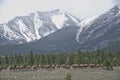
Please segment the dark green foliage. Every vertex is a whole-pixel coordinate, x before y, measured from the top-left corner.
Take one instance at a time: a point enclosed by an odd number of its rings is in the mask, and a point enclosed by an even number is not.
[[[13,62],[15,65],[20,64],[21,60],[20,61],[20,56],[18,55],[14,55]]]
[[[79,50],[80,51],[76,52],[74,60],[75,65],[76,64],[81,64],[83,61],[83,56],[82,58],[83,55],[81,51]]]
[[[62,53],[58,54],[55,54],[55,58],[54,61],[55,59],[55,64],[66,64],[66,57],[67,59],[66,54]]]
[[[0,55],[0,66],[2,63],[2,57]]]
[[[40,62],[42,65],[45,64],[45,56],[46,55],[42,54],[40,56]]]
[[[47,64],[45,65],[52,64],[60,64],[58,65],[65,64],[70,64],[68,65],[77,64],[104,64],[104,68],[108,69],[111,68],[111,70],[113,66],[120,66],[120,52],[114,53],[106,52],[98,50],[95,52],[84,52],[79,50],[79,51],[71,53],[64,53],[50,54],[52,53],[46,54],[36,54],[31,51],[30,54],[26,55],[19,55],[21,54],[17,55],[16,54],[14,55],[4,55],[6,56],[2,55],[0,57],[0,65],[26,65],[24,64],[31,65],[42,65]]]
[[[34,63],[34,56],[32,50],[28,56],[28,63],[29,65],[33,65]]]
[[[37,53],[35,56],[34,64],[39,65],[40,63],[40,57]]]
[[[9,56],[5,56],[5,64],[9,64]]]

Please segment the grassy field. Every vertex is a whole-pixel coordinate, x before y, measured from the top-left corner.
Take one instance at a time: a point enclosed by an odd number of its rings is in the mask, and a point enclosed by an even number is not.
[[[52,71],[45,70],[29,71],[16,71],[12,72],[5,70],[7,71],[4,71],[0,72],[0,80],[64,80],[64,77],[66,73],[72,73],[72,80],[120,80],[120,67],[115,67],[113,71],[108,71],[101,69],[91,69],[87,68],[89,69],[85,69],[69,70],[50,70]]]

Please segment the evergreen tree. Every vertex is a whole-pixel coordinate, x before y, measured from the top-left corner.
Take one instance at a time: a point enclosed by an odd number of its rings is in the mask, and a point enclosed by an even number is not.
[[[74,61],[75,64],[81,64],[82,62],[82,57],[83,59],[82,54],[82,52],[79,50],[77,53],[75,58]]]
[[[51,62],[49,54],[46,54],[45,57],[45,64],[51,64],[51,63],[50,60]]]
[[[29,65],[33,65],[34,63],[34,56],[32,50],[28,56],[28,63]]]
[[[20,64],[20,60],[18,55],[15,55],[14,58],[14,63],[15,65]]]
[[[15,64],[14,63],[14,55],[10,55],[10,56],[9,60],[11,65]]]
[[[50,62],[51,64],[55,64],[55,54],[50,54]]]
[[[9,64],[9,56],[7,55],[5,55],[5,64]]]
[[[0,55],[0,66],[2,63],[2,57]]]
[[[42,54],[40,56],[40,64],[43,64],[41,65],[45,64],[45,56],[46,55]]]
[[[71,64],[75,64],[74,63],[75,54],[73,53],[70,54],[69,53],[66,59],[66,64],[73,65]]]
[[[40,57],[37,53],[35,56],[35,60],[34,64],[37,65],[41,64],[40,63]]]

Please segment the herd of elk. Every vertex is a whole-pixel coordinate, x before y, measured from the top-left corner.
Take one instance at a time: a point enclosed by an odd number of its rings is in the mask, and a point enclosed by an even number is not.
[[[25,71],[34,70],[35,71],[41,69],[51,70],[62,69],[79,69],[92,68],[98,68],[102,67],[102,64],[74,64],[70,65],[21,65],[7,66],[0,66],[0,72],[3,70],[16,71]]]

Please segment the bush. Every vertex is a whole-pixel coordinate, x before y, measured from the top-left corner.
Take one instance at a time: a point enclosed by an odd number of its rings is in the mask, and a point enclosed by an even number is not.
[[[105,61],[104,59],[103,65],[103,69],[109,70],[113,70],[113,65],[112,61],[111,61],[107,59]]]
[[[67,73],[64,78],[64,80],[71,80],[72,74],[71,73]]]

